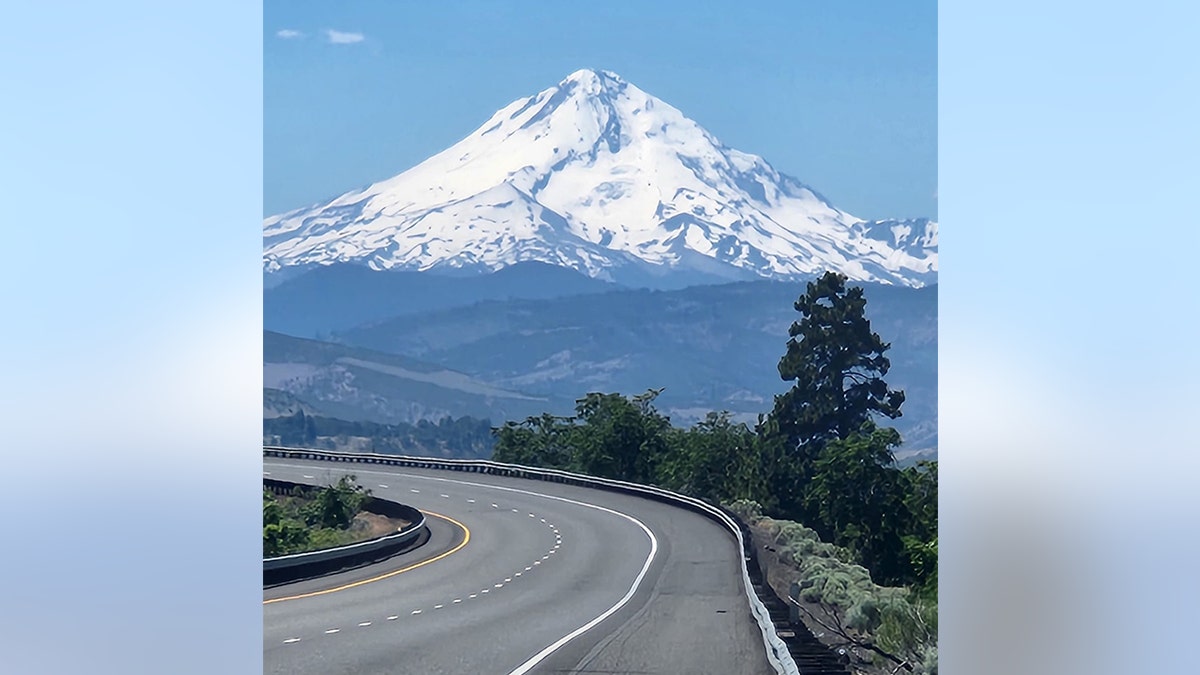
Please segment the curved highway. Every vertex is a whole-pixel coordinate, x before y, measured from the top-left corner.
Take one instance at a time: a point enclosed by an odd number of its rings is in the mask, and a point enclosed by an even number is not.
[[[737,543],[723,527],[690,511],[630,495],[555,483],[461,472],[264,458],[264,473],[276,479],[323,485],[351,473],[377,496],[415,506],[430,515],[431,539],[423,547],[385,562],[329,577],[264,590],[264,673],[387,673],[458,674],[595,673],[766,675],[774,672],[768,664],[760,630],[751,615],[741,576]]]

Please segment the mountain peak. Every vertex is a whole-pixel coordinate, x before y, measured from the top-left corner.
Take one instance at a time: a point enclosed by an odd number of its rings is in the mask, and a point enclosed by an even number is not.
[[[580,69],[550,88],[505,106],[463,140],[404,173],[320,205],[264,220],[264,264],[270,272],[288,266],[352,262],[378,269],[473,269],[489,272],[527,260],[567,267],[605,280],[619,280],[635,267],[637,277],[687,271],[724,276],[803,277],[833,268],[856,280],[919,286],[936,278],[936,224],[925,221],[864,221],[838,210],[801,182],[781,174],[760,157],[728,148],[680,111],[606,70]]]
[[[617,73],[607,70],[589,68],[585,68],[576,71],[570,74],[559,83],[560,87],[568,83],[579,83],[585,85],[609,86],[614,85],[622,85],[627,83]]]

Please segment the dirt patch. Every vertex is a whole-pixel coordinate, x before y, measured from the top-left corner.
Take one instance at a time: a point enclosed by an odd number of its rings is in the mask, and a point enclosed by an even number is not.
[[[361,541],[395,533],[411,524],[410,522],[402,519],[394,518],[364,511],[356,515],[349,530],[354,534],[354,541]]]

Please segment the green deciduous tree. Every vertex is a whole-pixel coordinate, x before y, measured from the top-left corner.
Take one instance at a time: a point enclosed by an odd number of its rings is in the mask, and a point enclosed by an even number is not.
[[[496,441],[492,457],[495,461],[551,468],[570,468],[573,462],[574,450],[571,441],[572,432],[571,419],[544,414],[536,417],[530,417],[520,422],[509,421],[494,430]]]
[[[938,540],[937,461],[921,461],[914,467],[909,467],[902,472],[905,486],[905,506],[910,518],[908,533],[903,539],[918,591],[924,596],[936,598],[937,588]]]
[[[848,549],[880,580],[890,583],[910,581],[910,565],[902,537],[910,525],[905,502],[905,487],[901,473],[895,469],[891,449],[900,443],[900,435],[894,429],[877,427],[868,421],[859,431],[844,439],[836,439],[825,444],[813,465],[813,474],[805,493],[805,510],[815,516],[811,523],[822,537]]]
[[[657,469],[667,450],[666,434],[670,428],[669,420],[657,412],[652,403],[661,390],[651,390],[630,399],[618,394],[591,393],[576,403],[577,418],[583,423],[573,439],[578,470],[588,474],[645,483],[655,482]]]
[[[729,501],[739,499],[764,499],[765,490],[758,444],[754,434],[745,424],[733,422],[728,412],[709,412],[705,419],[686,430],[672,430],[668,444],[670,449],[659,469],[659,481],[668,488],[715,501]]]
[[[285,517],[279,503],[270,492],[264,489],[263,498],[263,557],[273,557],[303,550],[308,544],[308,534],[303,524]]]
[[[369,497],[369,492],[355,483],[356,476],[343,476],[336,485],[327,486],[318,492],[315,499],[305,508],[305,520],[310,526],[341,529],[347,528],[357,514],[365,500]]]

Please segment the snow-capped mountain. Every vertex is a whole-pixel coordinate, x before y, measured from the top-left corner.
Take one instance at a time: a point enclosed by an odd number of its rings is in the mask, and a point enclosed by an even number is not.
[[[377,269],[494,271],[527,260],[572,268],[593,277],[619,281],[632,275],[694,273],[731,278],[808,276],[832,268],[856,280],[920,286],[937,281],[937,223],[925,219],[867,221],[838,210],[805,184],[778,172],[760,157],[729,148],[676,109],[608,71],[579,70],[549,89],[509,104],[463,140],[405,172],[324,203],[267,218],[264,222],[264,267],[267,272],[314,265],[354,263]]]

